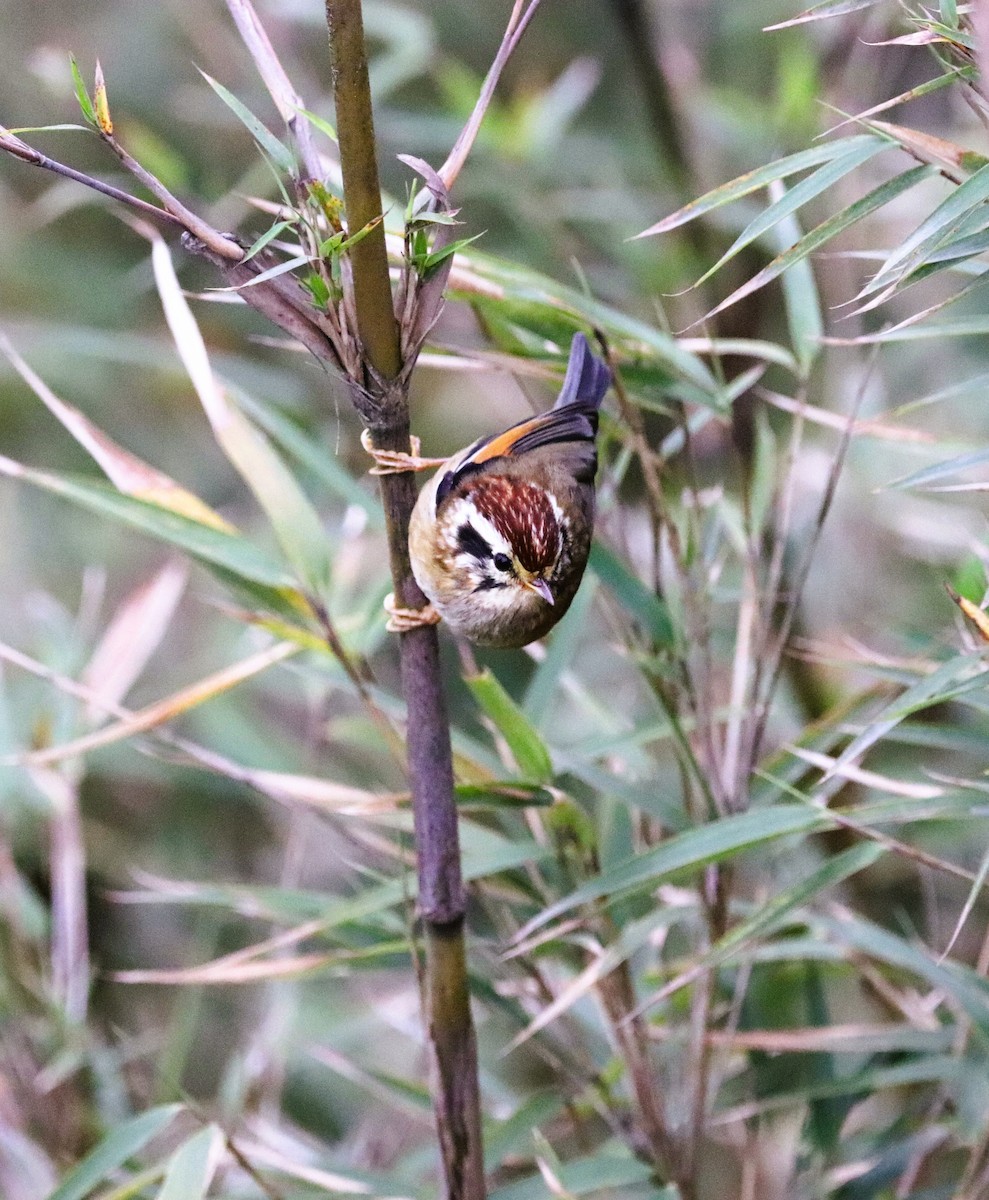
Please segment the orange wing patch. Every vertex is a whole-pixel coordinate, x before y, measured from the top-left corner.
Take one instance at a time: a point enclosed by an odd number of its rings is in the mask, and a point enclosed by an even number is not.
[[[466,461],[479,464],[493,459],[511,454],[516,443],[526,434],[538,428],[546,422],[546,415],[541,415],[516,425],[485,442],[474,454],[470,455]]]

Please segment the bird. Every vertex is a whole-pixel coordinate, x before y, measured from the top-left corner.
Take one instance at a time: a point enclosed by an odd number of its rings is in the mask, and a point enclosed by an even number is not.
[[[458,634],[480,646],[518,649],[544,636],[565,614],[578,590],[591,547],[595,506],[596,442],[599,409],[611,382],[611,369],[592,353],[586,336],[579,331],[573,337],[566,374],[558,399],[550,411],[522,421],[495,435],[482,437],[444,462],[419,495],[410,521],[409,548],[413,575],[435,612]]]

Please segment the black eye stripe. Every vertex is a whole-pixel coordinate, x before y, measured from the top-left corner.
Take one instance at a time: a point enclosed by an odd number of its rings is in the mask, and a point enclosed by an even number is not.
[[[457,531],[457,541],[461,551],[470,555],[481,562],[489,560],[492,556],[491,548],[481,533],[468,522],[464,522]]]

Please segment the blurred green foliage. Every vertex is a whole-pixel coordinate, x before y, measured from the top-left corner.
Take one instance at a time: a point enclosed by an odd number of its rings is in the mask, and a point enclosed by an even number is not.
[[[614,1009],[650,1003],[640,1024],[675,1128],[695,1120],[691,1197],[978,1197],[986,1186],[985,780],[986,706],[980,645],[942,588],[984,599],[985,310],[978,287],[876,350],[818,340],[863,338],[949,300],[983,269],[984,179],[985,130],[959,82],[879,115],[955,145],[957,178],[932,177],[894,198],[915,146],[830,167],[797,215],[761,189],[655,238],[634,236],[727,180],[813,146],[818,132],[973,60],[951,3],[934,15],[955,37],[934,46],[881,43],[916,29],[896,4],[848,5],[849,15],[764,33],[797,13],[781,0],[546,3],[510,66],[455,195],[471,245],[434,342],[437,349],[496,347],[533,373],[458,372],[424,361],[413,382],[413,419],[428,454],[449,452],[549,399],[551,369],[575,326],[594,322],[609,334],[627,392],[604,419],[600,534],[589,576],[567,620],[533,654],[483,655],[469,678],[444,646],[461,801],[490,1174],[498,1200],[564,1195],[674,1200],[636,1132],[633,1078]],[[192,301],[215,370],[243,416],[270,439],[252,462],[282,489],[267,515],[212,435],[164,323],[145,241],[95,194],[6,158],[0,164],[0,329],[48,385],[118,443],[198,496],[244,536],[170,524],[168,538],[200,563],[174,601],[142,592],[173,555],[134,523],[163,532],[161,515],[93,484],[93,464],[0,356],[0,451],[88,497],[89,512],[14,479],[0,478],[0,641],[60,678],[40,678],[7,657],[0,710],[0,1078],[0,1192],[14,1200],[40,1200],[70,1171],[59,1200],[116,1180],[107,1195],[435,1195],[435,1165],[415,974],[412,845],[401,769],[381,724],[401,725],[396,658],[379,607],[388,586],[377,503],[344,389],[242,306]],[[216,227],[258,239],[271,222],[247,197],[278,198],[274,177],[236,115],[201,79],[200,67],[274,129],[272,106],[221,5],[8,5],[0,47],[0,120],[11,129],[79,120],[67,57],[74,52],[86,79],[101,59],[120,140]],[[500,38],[507,5],[366,2],[380,157],[395,219],[410,181],[399,152],[441,162],[467,116]],[[269,631],[298,631],[297,578],[320,586],[346,647],[370,667],[365,696],[325,652],[299,654],[176,718],[166,740],[146,731],[51,765],[11,765],[13,755],[70,741],[101,725],[64,679],[114,691],[113,668],[134,668],[115,698],[135,711],[258,652],[267,635],[242,609],[263,610]],[[815,555],[767,722],[758,768],[733,788],[729,744],[746,618],[771,559],[789,582],[809,548]],[[331,122],[323,8],[290,0],[259,12],[309,109]],[[701,318],[814,227],[889,183],[888,206],[716,318]],[[129,188],[95,137],[64,131],[23,135],[58,159]],[[846,415],[860,419],[829,519],[817,539],[817,514]],[[946,202],[958,207],[895,281],[895,250]],[[883,307],[853,312],[850,302],[884,259],[896,286]],[[217,283],[207,266],[172,249],[183,287],[194,297]],[[687,292],[766,211],[775,214],[719,272]],[[661,543],[649,521],[653,485],[667,506]],[[122,640],[93,660],[116,617]],[[225,1136],[238,1154],[212,1175]]]

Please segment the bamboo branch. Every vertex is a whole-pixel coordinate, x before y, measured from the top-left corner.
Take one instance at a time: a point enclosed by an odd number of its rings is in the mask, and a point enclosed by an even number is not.
[[[302,111],[304,105],[280,63],[250,0],[226,0],[228,10],[285,124],[294,138],[305,174],[311,179],[321,179],[322,173],[319,156],[314,147],[309,125]]]
[[[51,158],[34,148],[0,124],[0,150],[25,162],[81,184],[142,213],[146,216],[176,228],[185,228],[183,222],[172,214],[107,183]]]
[[[469,118],[444,164],[439,168],[438,175],[447,188],[452,187],[471,150],[504,68],[538,9],[541,0],[515,0],[510,18],[497,53],[482,85],[478,99]]]

